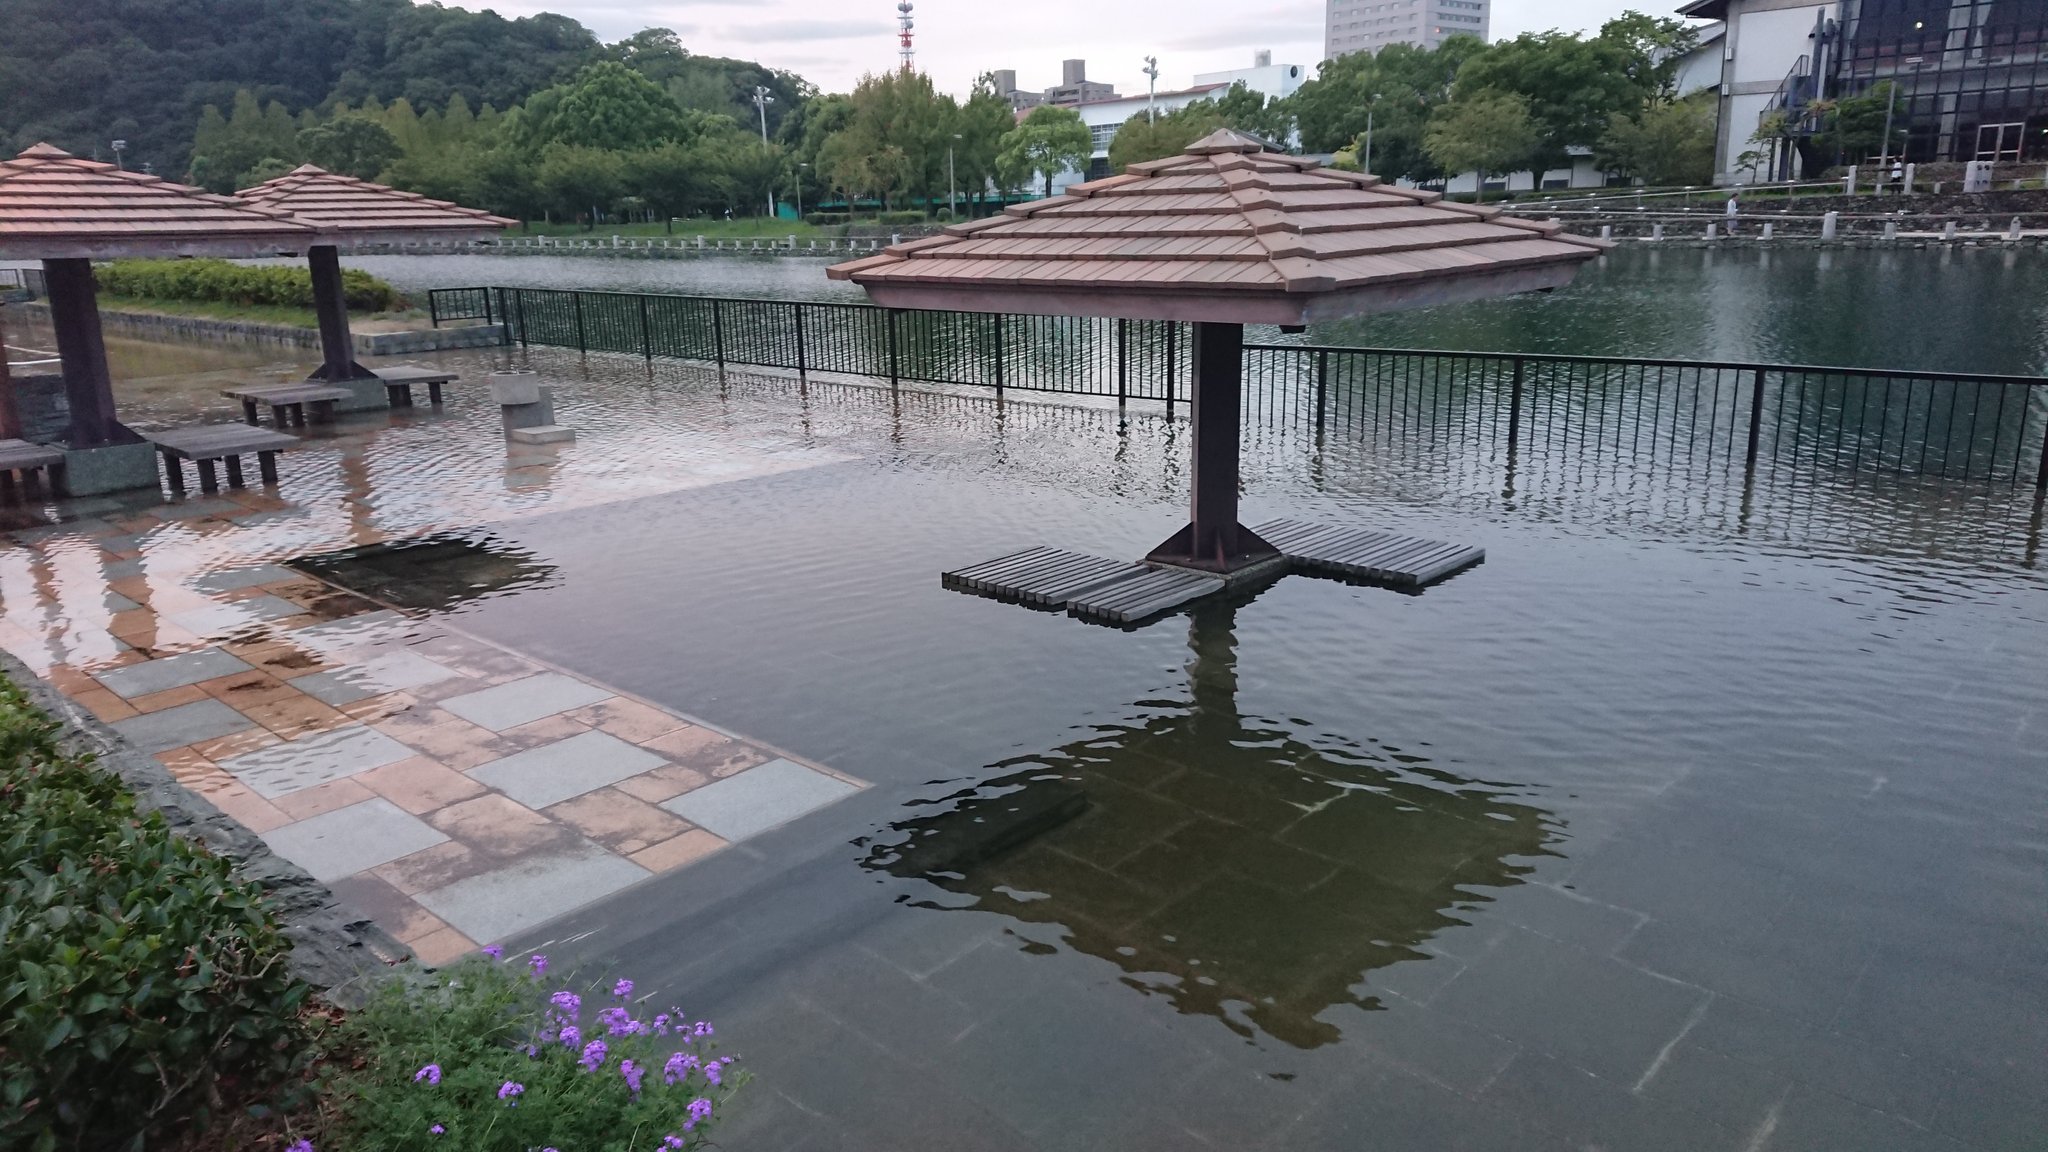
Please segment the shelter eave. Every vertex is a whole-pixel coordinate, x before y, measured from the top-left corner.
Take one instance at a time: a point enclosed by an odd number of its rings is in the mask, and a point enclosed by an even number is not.
[[[253,237],[127,238],[116,236],[32,237],[0,237],[0,259],[21,260],[81,259],[96,260],[127,259],[162,259],[186,257],[251,258],[303,254],[309,246],[321,242],[311,231],[268,238]]]
[[[496,242],[503,239],[501,227],[415,227],[384,230],[320,229],[311,244],[333,245],[344,252],[363,246],[423,242]]]
[[[896,309],[1044,315],[1096,316],[1123,319],[1294,326],[1358,315],[1438,306],[1569,286],[1577,270],[1577,261],[1506,267],[1457,275],[1376,283],[1329,292],[1244,291],[1135,291],[1124,286],[1082,291],[1017,287],[972,287],[926,283],[869,283],[864,285],[876,305]]]

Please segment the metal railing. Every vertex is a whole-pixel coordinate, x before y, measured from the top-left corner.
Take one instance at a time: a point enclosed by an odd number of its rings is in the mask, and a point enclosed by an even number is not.
[[[1682,360],[1350,348],[1252,341],[1244,348],[1246,418],[1369,440],[1498,448],[1509,458],[1681,475],[1767,477],[1823,469],[2048,487],[2048,378]],[[869,305],[515,288],[436,289],[428,295],[435,323],[471,318],[504,323],[511,343],[887,380],[1065,394],[1164,404],[1169,414],[1189,396],[1191,333],[1174,322],[890,310]]]

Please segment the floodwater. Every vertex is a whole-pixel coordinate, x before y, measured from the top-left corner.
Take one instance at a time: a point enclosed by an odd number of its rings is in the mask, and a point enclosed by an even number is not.
[[[1184,513],[1186,425],[1156,416],[710,372],[538,350],[489,354],[545,372],[569,399],[719,433],[736,449],[823,448],[843,463],[493,526],[490,538],[547,577],[442,609],[457,626],[876,783],[858,797],[574,915],[524,942],[713,1018],[756,1077],[722,1143],[731,1148],[2012,1149],[2039,1145],[2048,1014],[2048,876],[2038,855],[2048,829],[2048,594],[2032,491],[1803,474],[1744,490],[1689,491],[1682,480],[1579,487],[1567,467],[1511,485],[1453,444],[1406,451],[1267,428],[1247,437],[1246,520],[1295,515],[1483,544],[1487,563],[1419,595],[1300,577],[1128,633],[941,589],[938,572],[1038,543],[1134,557],[1170,533]]]
[[[2048,373],[2048,260],[1995,248],[1871,250],[1649,248],[1638,245],[1618,249],[1586,269],[1566,291],[1319,325],[1299,339],[1332,345],[1702,359],[2036,375]],[[490,285],[659,292],[756,298],[860,301],[858,288],[824,278],[827,260],[802,257],[712,257],[670,260],[524,256],[364,256],[348,260],[406,290]]]

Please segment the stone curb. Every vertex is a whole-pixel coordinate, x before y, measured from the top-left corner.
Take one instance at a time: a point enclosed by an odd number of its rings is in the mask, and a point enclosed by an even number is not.
[[[294,974],[323,992],[325,999],[345,1009],[366,1003],[375,984],[395,973],[395,967],[410,951],[371,922],[345,911],[325,886],[271,851],[265,842],[176,781],[162,764],[137,749],[10,654],[0,650],[0,672],[21,688],[32,704],[64,725],[63,743],[72,751],[92,754],[100,767],[115,774],[132,790],[143,810],[160,812],[172,830],[233,861],[240,878],[259,884],[270,898],[292,948],[290,966]]]

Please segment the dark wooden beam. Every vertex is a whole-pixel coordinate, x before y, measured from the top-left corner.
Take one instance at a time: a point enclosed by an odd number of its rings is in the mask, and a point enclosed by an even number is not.
[[[70,421],[65,438],[70,448],[79,449],[137,442],[138,438],[116,420],[110,373],[96,299],[96,289],[90,261],[82,259],[53,259],[44,261],[50,312],[69,406]]]
[[[308,249],[308,260],[323,352],[323,365],[311,375],[313,379],[336,381],[369,377],[371,373],[353,361],[353,348],[347,315],[345,294],[337,247],[330,245],[317,245]]]
[[[1193,395],[1190,406],[1193,436],[1192,485],[1189,525],[1154,552],[1149,559],[1227,573],[1276,556],[1278,551],[1238,522],[1243,336],[1242,324],[1204,322],[1193,325]]]

